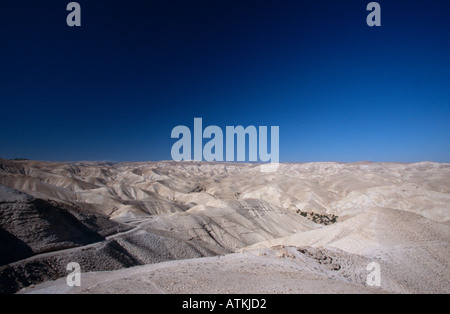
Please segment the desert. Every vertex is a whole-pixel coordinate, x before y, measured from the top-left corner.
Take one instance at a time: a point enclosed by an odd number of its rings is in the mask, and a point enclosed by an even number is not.
[[[177,161],[111,163],[107,162],[50,162],[1,159],[0,164],[0,223],[1,241],[0,292],[6,293],[319,293],[449,293],[450,187],[450,165],[431,162],[412,163],[336,162],[308,163],[281,163],[275,172],[262,171],[263,164],[253,163]],[[79,263],[82,272],[80,286],[67,286],[67,264],[71,262]],[[367,285],[368,265],[373,262],[380,266],[380,286]]]

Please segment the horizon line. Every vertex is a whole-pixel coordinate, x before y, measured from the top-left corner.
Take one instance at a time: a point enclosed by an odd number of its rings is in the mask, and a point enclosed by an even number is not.
[[[274,163],[268,162],[261,162],[239,161],[212,161],[186,160],[178,161],[169,159],[165,160],[151,160],[129,161],[98,160],[66,160],[62,161],[52,160],[45,160],[22,158],[13,158],[9,159],[0,157],[0,161],[27,162],[61,163],[106,163],[110,164],[133,163],[166,163],[170,162],[177,163],[199,163],[222,164],[244,164],[253,165],[276,164],[282,165],[285,164],[299,164],[322,163],[351,164],[365,163],[378,164],[386,163],[387,164],[414,164],[425,163],[446,164],[450,164],[450,162],[438,162],[429,160],[425,160],[413,162],[387,161],[373,161],[369,160],[351,161],[291,161]]]

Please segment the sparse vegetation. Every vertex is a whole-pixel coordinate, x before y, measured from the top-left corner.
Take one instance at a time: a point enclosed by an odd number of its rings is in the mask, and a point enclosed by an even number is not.
[[[313,212],[308,212],[299,210],[295,211],[302,216],[314,222],[319,224],[328,225],[333,224],[337,222],[338,216],[331,214],[321,214]]]

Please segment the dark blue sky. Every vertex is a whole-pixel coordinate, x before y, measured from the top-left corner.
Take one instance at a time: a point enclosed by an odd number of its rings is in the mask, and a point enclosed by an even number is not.
[[[179,124],[193,128],[193,117],[203,117],[203,125],[217,125],[223,128],[227,125],[276,125],[280,127],[280,162],[341,161],[348,162],[362,160],[412,162],[427,160],[450,163],[450,2],[433,0],[409,1],[379,1],[382,10],[381,27],[368,27],[366,21],[368,0],[241,0],[79,1],[82,11],[82,27],[73,29],[66,25],[66,5],[71,1],[1,1],[0,36],[0,158],[22,157],[41,160],[99,160],[122,161],[171,159],[170,150],[175,140],[170,138],[171,129]]]

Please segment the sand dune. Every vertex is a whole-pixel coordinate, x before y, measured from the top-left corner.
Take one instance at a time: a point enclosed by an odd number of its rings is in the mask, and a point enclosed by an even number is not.
[[[82,260],[85,271],[108,270],[112,272],[88,275],[93,281],[83,290],[63,290],[70,292],[102,291],[111,292],[126,288],[127,277],[139,273],[154,277],[159,267],[176,271],[191,269],[190,276],[203,276],[204,288],[196,288],[187,278],[174,292],[201,292],[217,283],[221,292],[239,292],[226,281],[220,286],[213,274],[209,277],[203,274],[213,271],[217,264],[229,269],[231,278],[244,281],[246,271],[234,264],[242,262],[246,266],[262,263],[267,266],[246,274],[256,282],[246,286],[250,291],[305,292],[283,275],[286,267],[295,269],[297,280],[307,282],[313,292],[352,291],[375,292],[365,286],[366,264],[374,260],[382,266],[383,280],[378,292],[448,293],[450,279],[448,245],[450,238],[450,165],[427,162],[412,164],[363,162],[350,164],[332,163],[281,164],[276,172],[262,172],[259,164],[188,162],[171,162],[99,163],[91,162],[57,163],[0,160],[0,184],[28,193],[27,197],[71,207],[103,217],[109,217],[110,221],[130,228],[130,232],[95,241],[86,251],[54,252],[47,256],[35,257],[42,265],[52,259],[59,271],[14,285],[17,289],[36,282],[65,276],[64,264],[69,258]],[[20,274],[30,270],[20,253],[0,272]],[[158,283],[142,284],[143,291],[171,291],[165,282],[174,276],[167,273],[167,278],[159,274]],[[310,267],[322,260],[316,256],[328,256],[340,261],[338,270],[321,268],[330,266]],[[261,282],[258,287],[256,274],[265,275],[267,270],[273,271],[272,284]],[[116,278],[101,286],[104,275]],[[125,270],[118,269],[145,264],[156,264]],[[283,290],[279,280],[289,282]],[[51,291],[51,285],[47,285],[41,292]],[[226,257],[211,257],[232,253]]]

